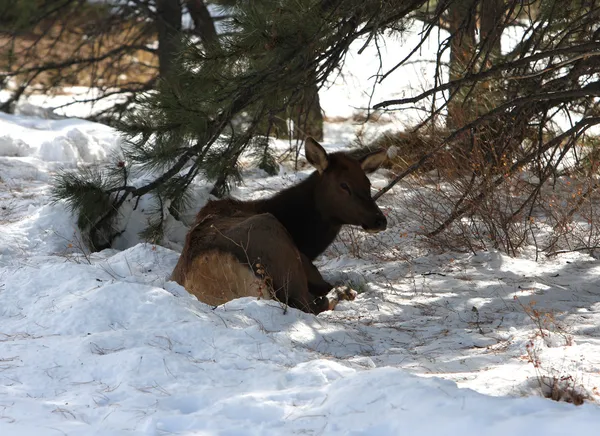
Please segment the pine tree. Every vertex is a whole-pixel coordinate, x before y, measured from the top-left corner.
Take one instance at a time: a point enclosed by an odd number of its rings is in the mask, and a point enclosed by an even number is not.
[[[273,114],[280,114],[301,103],[307,89],[318,89],[341,64],[350,44],[362,35],[374,36],[387,28],[393,28],[411,12],[421,6],[426,0],[401,1],[325,0],[235,1],[228,11],[231,16],[229,27],[215,44],[198,45],[191,41],[181,41],[182,49],[166,80],[162,80],[157,91],[140,98],[139,107],[120,127],[126,139],[122,152],[104,167],[95,169],[86,168],[78,173],[61,172],[55,181],[54,199],[64,199],[79,217],[79,225],[94,250],[108,247],[117,232],[114,225],[126,200],[136,202],[144,195],[154,195],[160,212],[145,234],[160,240],[165,208],[175,217],[189,204],[188,191],[193,178],[201,172],[216,182],[216,193],[223,194],[227,192],[229,182],[239,180],[237,161],[246,150],[256,157],[258,166],[266,170],[276,170],[275,161],[265,135],[276,118]],[[149,176],[150,182],[142,186],[132,186],[132,177],[143,173]]]

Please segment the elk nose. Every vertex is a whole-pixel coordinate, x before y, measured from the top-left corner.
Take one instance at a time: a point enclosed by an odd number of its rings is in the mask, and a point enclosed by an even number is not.
[[[387,226],[387,220],[385,216],[382,213],[378,215],[375,222],[375,226],[376,228],[381,230],[385,230]]]

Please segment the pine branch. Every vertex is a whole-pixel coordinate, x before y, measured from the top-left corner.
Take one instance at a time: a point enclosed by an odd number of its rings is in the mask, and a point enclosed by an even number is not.
[[[94,185],[109,200],[110,206],[103,208],[102,213],[94,213],[89,232],[92,243],[98,249],[110,244],[113,222],[125,201],[138,199],[147,194],[154,194],[162,207],[167,207],[176,213],[188,200],[187,192],[192,180],[201,171],[217,179],[216,190],[226,191],[228,179],[239,177],[237,162],[241,154],[250,147],[263,168],[274,172],[279,168],[269,148],[268,137],[261,137],[259,126],[270,115],[285,112],[302,98],[303,90],[310,86],[320,87],[341,63],[351,43],[362,35],[372,33],[403,18],[411,9],[424,4],[424,0],[404,2],[400,8],[395,4],[384,2],[376,9],[365,8],[360,1],[335,1],[322,3],[311,0],[276,4],[266,0],[259,1],[237,3],[234,9],[230,36],[221,36],[219,47],[211,45],[210,50],[189,44],[171,66],[171,71],[178,71],[160,84],[158,92],[140,100],[142,109],[128,118],[120,128],[128,138],[122,159],[106,169],[110,184],[99,181]],[[161,170],[161,174],[142,186],[133,186],[127,168],[147,172]],[[82,200],[67,195],[66,199],[75,209],[83,205]],[[150,220],[151,236],[160,227],[159,223]]]
[[[528,65],[536,61],[561,55],[567,55],[577,53],[592,56],[597,55],[598,50],[600,50],[600,42],[593,42],[578,45],[540,52],[526,57],[505,63],[500,64],[482,72],[476,73],[470,73],[459,79],[441,84],[413,97],[398,99],[384,101],[374,105],[374,109],[380,109],[395,105],[416,103],[422,100],[440,92],[481,81],[494,76],[502,72]]]

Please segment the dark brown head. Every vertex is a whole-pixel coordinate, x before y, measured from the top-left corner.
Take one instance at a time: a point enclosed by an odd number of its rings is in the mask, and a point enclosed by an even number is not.
[[[323,216],[342,224],[359,225],[366,231],[375,232],[386,230],[387,220],[371,196],[371,184],[366,174],[373,172],[385,161],[387,156],[385,150],[377,151],[369,154],[359,160],[355,159],[344,153],[336,153],[328,154],[313,138],[308,137],[305,142],[305,151],[308,162],[315,167],[318,172],[318,182],[316,190],[316,199],[318,207]]]

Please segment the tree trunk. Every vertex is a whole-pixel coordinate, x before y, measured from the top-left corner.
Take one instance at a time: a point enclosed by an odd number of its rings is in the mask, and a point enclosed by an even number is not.
[[[319,141],[323,140],[323,114],[320,105],[320,101],[318,93],[318,88],[316,84],[311,84],[304,92],[304,96],[302,102],[302,111],[299,118],[305,123],[303,128],[307,136],[311,136]]]
[[[156,18],[156,23],[158,34],[159,48],[158,46],[159,72],[162,79],[167,78],[172,71],[175,58],[178,54],[182,25],[182,7],[179,0],[156,0],[157,11]]]
[[[456,80],[462,78],[468,71],[472,67],[469,65],[474,53],[476,20],[474,6],[475,0],[455,0],[450,6],[448,10],[448,18],[449,30],[451,34],[450,49],[450,58],[449,75],[450,81]],[[463,103],[467,89],[462,89],[455,87],[450,89],[450,94],[454,96],[448,105],[448,117],[447,124],[449,129],[455,129],[465,124],[469,118],[466,107]]]
[[[480,3],[480,30],[482,45],[482,51],[487,59],[485,68],[491,67],[496,59],[501,55],[501,35],[504,29],[504,0],[485,0]]]
[[[505,10],[504,0],[485,0],[480,3],[480,9],[481,61],[479,66],[480,70],[486,70],[496,64],[501,55],[501,36],[505,26],[504,14]],[[494,118],[481,125],[479,131],[481,147],[484,151],[486,162],[490,162],[497,166],[501,165],[501,156],[509,150],[514,151],[514,147],[506,147],[515,142],[510,140],[498,140],[504,136],[503,124],[507,121],[501,118]],[[499,104],[502,98],[502,87],[497,80],[488,79],[476,85],[475,100],[476,115],[480,116]],[[516,136],[523,133],[524,129],[516,129]]]
[[[210,14],[210,13],[203,0],[186,0],[187,8],[194,23],[194,31],[201,39],[204,45],[205,49],[210,50],[211,47],[218,46],[218,38],[213,19]]]
[[[316,79],[314,71],[309,78],[309,83],[302,91],[299,101],[291,109],[291,117],[298,128],[292,134],[293,137],[304,139],[307,136],[311,136],[319,141],[323,139],[323,114],[321,108]]]

